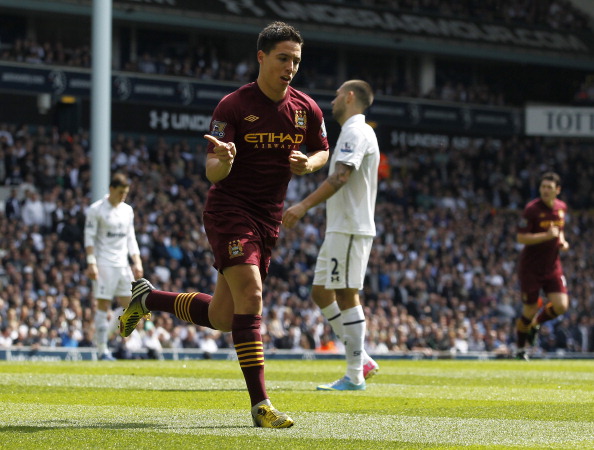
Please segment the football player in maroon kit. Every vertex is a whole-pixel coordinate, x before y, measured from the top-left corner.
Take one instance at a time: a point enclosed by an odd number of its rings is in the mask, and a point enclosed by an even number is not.
[[[215,258],[214,266],[219,272],[213,296],[202,293],[175,293],[156,290],[144,277],[132,283],[132,301],[120,319],[120,332],[124,337],[130,335],[141,318],[153,311],[165,311],[194,324],[224,331],[231,331],[235,348],[251,400],[253,424],[260,427],[285,428],[293,425],[293,419],[273,407],[266,392],[264,377],[264,353],[260,329],[262,309],[262,284],[267,275],[272,251],[278,238],[287,186],[293,174],[302,175],[319,170],[328,161],[329,147],[321,109],[310,97],[290,86],[301,62],[302,37],[295,28],[282,22],[273,22],[262,30],[257,40],[257,59],[260,67],[257,80],[242,87],[222,99],[213,113],[207,151],[206,174],[212,185],[208,193],[203,214],[204,227]],[[307,155],[299,150],[306,146]]]
[[[518,271],[523,307],[522,315],[516,321],[517,347],[516,359],[529,360],[525,347],[527,343],[534,345],[541,324],[565,313],[568,308],[568,298],[566,282],[560,260],[560,250],[567,250],[569,245],[565,238],[564,227],[567,210],[567,204],[557,198],[561,190],[561,180],[557,173],[547,172],[542,175],[539,189],[540,197],[526,204],[517,232],[517,241],[525,245],[519,257]],[[539,313],[539,297],[541,289],[545,294],[548,301]]]

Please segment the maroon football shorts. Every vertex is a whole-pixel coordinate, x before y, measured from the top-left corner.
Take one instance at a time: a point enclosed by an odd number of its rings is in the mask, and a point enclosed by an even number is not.
[[[203,212],[203,220],[206,234],[214,255],[214,267],[223,274],[225,268],[240,264],[252,264],[258,266],[262,280],[266,279],[270,262],[272,250],[276,244],[277,237],[265,232],[265,227],[253,221],[250,217],[232,212],[219,212],[213,213]]]
[[[567,289],[564,275],[559,273],[555,273],[552,275],[544,277],[530,274],[519,274],[519,280],[521,289],[522,301],[525,304],[532,305],[537,303],[541,288],[546,294],[553,293],[567,293]]]

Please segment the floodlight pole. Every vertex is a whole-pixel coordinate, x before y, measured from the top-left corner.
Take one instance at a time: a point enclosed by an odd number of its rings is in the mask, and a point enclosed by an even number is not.
[[[91,123],[90,135],[91,145],[91,200],[95,201],[103,197],[108,191],[110,175],[111,143],[111,53],[112,31],[112,0],[93,0],[92,19],[92,52],[91,103],[90,107]]]

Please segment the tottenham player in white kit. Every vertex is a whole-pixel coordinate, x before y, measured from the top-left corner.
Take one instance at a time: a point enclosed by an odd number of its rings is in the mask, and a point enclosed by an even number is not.
[[[118,318],[130,301],[130,283],[143,276],[143,268],[134,228],[134,215],[132,207],[124,202],[131,186],[128,178],[119,172],[112,176],[109,187],[109,194],[92,204],[87,211],[84,236],[87,262],[87,274],[93,282],[93,291],[97,304],[95,319],[95,338],[98,356],[102,360],[114,360],[107,345],[109,335],[117,328]],[[120,305],[112,314],[111,322],[108,318],[114,296]],[[129,256],[133,262],[130,267]]]
[[[378,181],[378,168],[380,157],[378,142],[374,131],[365,121],[364,111],[373,103],[373,92],[368,83],[361,80],[348,80],[340,86],[332,103],[332,114],[342,127],[331,159],[328,178],[313,192],[300,202],[286,210],[283,216],[283,224],[290,228],[311,208],[326,200],[326,234],[317,259],[312,291],[312,298],[331,325],[336,335],[344,341],[347,364],[346,376],[332,383],[318,386],[318,390],[363,390],[366,386],[365,381],[379,370],[379,365],[364,351],[364,340],[366,328],[365,318],[359,297],[359,291],[362,287],[373,240],[376,233],[374,215]]]

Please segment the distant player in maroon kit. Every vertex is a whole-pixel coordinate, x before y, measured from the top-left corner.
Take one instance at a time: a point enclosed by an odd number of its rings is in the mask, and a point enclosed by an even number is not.
[[[517,239],[524,247],[519,257],[518,271],[523,307],[522,315],[516,322],[517,340],[517,359],[529,360],[525,348],[527,343],[534,345],[537,334],[541,324],[565,313],[568,308],[568,299],[566,283],[560,260],[560,250],[566,250],[570,247],[564,236],[564,227],[567,210],[567,205],[557,198],[561,190],[561,181],[558,173],[548,172],[541,177],[540,188],[540,198],[533,200],[526,205],[518,230]],[[547,303],[539,313],[539,298],[541,289],[546,295]]]
[[[297,71],[301,60],[302,37],[293,27],[281,22],[273,22],[261,31],[257,44],[257,59],[260,65],[257,81],[246,85],[223,98],[213,113],[210,135],[204,136],[209,142],[205,174],[213,184],[209,190],[203,215],[205,229],[215,257],[214,266],[220,271],[213,296],[202,293],[174,293],[158,291],[144,278],[133,283],[131,304],[120,318],[120,331],[123,336],[128,336],[142,317],[152,311],[165,311],[194,324],[224,331],[231,331],[239,363],[244,375],[251,401],[253,424],[260,427],[283,428],[293,426],[293,419],[273,407],[266,392],[264,378],[264,354],[260,330],[262,307],[262,284],[267,275],[272,251],[278,238],[286,190],[292,174],[301,175],[317,171],[327,162],[329,150],[322,112],[311,98],[289,86]],[[300,148],[305,145],[308,155],[301,153]]]

